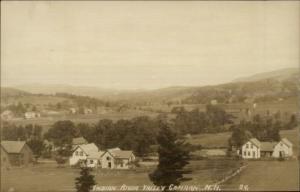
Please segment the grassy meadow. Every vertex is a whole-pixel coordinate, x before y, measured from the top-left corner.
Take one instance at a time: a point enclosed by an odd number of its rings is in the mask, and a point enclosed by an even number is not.
[[[60,192],[75,191],[74,185],[75,179],[79,174],[79,169],[74,169],[67,166],[58,169],[56,163],[46,163],[22,168],[12,168],[9,170],[2,170],[1,175],[2,191],[5,192],[12,188],[17,192]],[[188,167],[192,169],[194,173],[186,176],[194,178],[190,181],[183,183],[185,185],[201,185],[212,184],[219,180],[222,176],[230,173],[240,165],[240,162],[228,160],[215,159],[217,160],[210,160],[192,161]],[[93,171],[97,185],[104,186],[112,185],[121,186],[122,184],[143,186],[144,185],[152,185],[151,181],[149,180],[148,175],[155,167],[151,166],[152,167],[143,167],[132,170],[105,170],[101,169],[97,171]]]

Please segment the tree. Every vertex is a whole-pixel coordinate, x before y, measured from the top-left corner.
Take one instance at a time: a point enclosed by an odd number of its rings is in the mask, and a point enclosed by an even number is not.
[[[89,192],[96,183],[94,179],[94,176],[90,174],[90,168],[84,167],[82,167],[80,172],[80,176],[75,179],[76,180],[75,184],[77,191],[78,192]]]
[[[190,173],[191,171],[183,168],[189,163],[190,157],[189,153],[190,147],[182,141],[178,140],[176,133],[171,130],[167,125],[161,123],[160,127],[160,131],[157,139],[159,146],[158,152],[159,156],[159,163],[155,171],[148,175],[150,179],[154,185],[161,186],[165,186],[164,191],[168,191],[168,187],[172,184],[176,186],[180,185],[181,182],[186,181],[192,179],[184,177],[184,174]]]
[[[77,133],[76,127],[75,126],[73,122],[68,120],[64,120],[66,121],[57,121],[48,131],[44,136],[46,140],[47,139],[53,141],[55,145],[59,147],[63,147],[66,145],[71,145],[72,141],[72,139]]]
[[[33,152],[34,156],[36,160],[37,161],[40,156],[41,156],[43,151],[45,147],[43,141],[41,140],[35,139],[33,139],[27,142],[27,143],[29,147],[30,147]]]

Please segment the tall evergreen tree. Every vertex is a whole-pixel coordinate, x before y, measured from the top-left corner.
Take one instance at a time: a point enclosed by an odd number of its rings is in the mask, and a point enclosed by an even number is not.
[[[87,192],[91,191],[91,190],[96,183],[94,179],[94,176],[90,174],[90,168],[86,167],[82,167],[80,172],[80,176],[75,179],[76,180],[75,184],[76,186],[77,192]]]
[[[155,171],[149,175],[150,180],[157,186],[166,186],[164,191],[168,191],[168,187],[172,184],[176,186],[180,185],[180,183],[184,181],[191,180],[191,178],[184,177],[184,174],[188,174],[192,171],[185,169],[185,165],[189,164],[190,157],[189,152],[189,146],[182,141],[178,140],[176,133],[171,130],[167,125],[161,124],[160,132],[159,132],[157,140],[159,145],[158,153],[159,155],[159,163]]]

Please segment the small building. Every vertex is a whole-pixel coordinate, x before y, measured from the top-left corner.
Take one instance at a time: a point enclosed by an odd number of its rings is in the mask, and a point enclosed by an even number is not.
[[[102,154],[101,159],[101,166],[102,168],[111,169],[128,169],[132,167],[132,163],[135,159],[135,157],[132,151],[114,150],[107,150],[106,152]]]
[[[76,114],[77,112],[78,111],[74,108],[70,108],[69,110],[70,114]]]
[[[85,107],[83,111],[85,115],[86,114],[92,114],[93,113],[92,109],[86,108]]]
[[[8,110],[6,110],[2,112],[1,115],[1,119],[5,120],[9,120],[13,119],[14,115],[12,111]]]
[[[40,117],[40,113],[34,112],[25,112],[24,117],[26,119],[31,119]]]
[[[261,153],[261,157],[272,157],[273,151],[274,153],[274,148],[277,143],[278,142],[261,142],[261,146],[260,149]]]
[[[284,138],[282,139],[281,140],[281,141],[274,146],[274,151],[272,155],[272,156],[276,158],[281,157],[289,157],[293,156],[293,145],[288,139]]]
[[[1,144],[1,168],[7,168],[11,167],[11,165],[9,159],[9,155],[4,149]]]
[[[100,166],[100,159],[103,152],[98,150],[98,147],[93,143],[89,143],[91,144],[86,144],[78,145],[73,151],[72,155],[69,160],[69,164],[72,166],[74,166],[78,164],[93,168],[98,168],[96,167]]]
[[[260,150],[261,145],[259,141],[255,138],[253,138],[251,139],[243,145],[241,151],[241,155],[243,159],[257,159],[261,157]]]
[[[215,99],[214,99],[210,101],[210,104],[213,105],[217,105],[218,103],[219,102]]]
[[[1,162],[2,164],[3,161],[4,165],[18,166],[26,166],[32,162],[33,160],[33,155],[32,151],[29,146],[24,142],[26,141],[1,141]],[[2,152],[3,150],[4,152],[3,154]]]
[[[282,158],[291,157],[293,154],[293,145],[289,140],[285,138],[281,139],[281,141],[277,142],[261,142],[256,139],[257,138],[252,138],[243,145],[241,150],[241,154],[240,154],[243,159],[258,159],[262,157],[267,158]]]

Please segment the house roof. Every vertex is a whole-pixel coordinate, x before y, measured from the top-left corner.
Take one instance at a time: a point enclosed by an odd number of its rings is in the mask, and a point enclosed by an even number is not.
[[[119,150],[115,150],[117,151],[112,151],[111,153],[115,158],[128,159],[130,158],[133,153],[132,151],[127,151]]]
[[[277,143],[278,142],[261,142],[261,144],[260,148],[261,146],[260,150],[263,151],[268,151],[272,152],[273,151],[275,146]]]
[[[73,138],[72,143],[74,145],[78,145],[85,144],[89,143],[82,137],[76,137],[78,138]]]
[[[89,151],[88,155],[87,153],[88,157],[88,158],[97,159],[99,159],[102,155],[104,152],[105,151]]]
[[[259,141],[255,138],[251,138],[249,141],[258,147],[262,146],[261,145],[261,142]]]
[[[288,139],[284,138],[281,140],[281,141],[290,147],[294,146],[293,145]]]
[[[25,141],[1,141],[1,145],[7,153],[20,153],[23,148],[25,145],[26,144]]]

